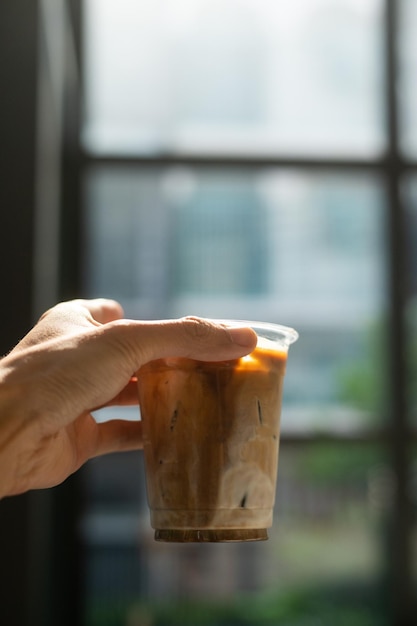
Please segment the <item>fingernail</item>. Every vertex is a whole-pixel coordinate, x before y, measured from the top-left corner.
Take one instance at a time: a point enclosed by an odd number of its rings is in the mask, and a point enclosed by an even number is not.
[[[238,345],[245,347],[253,346],[254,342],[254,337],[255,333],[250,329],[246,327],[229,327],[228,330],[230,336],[233,342]]]

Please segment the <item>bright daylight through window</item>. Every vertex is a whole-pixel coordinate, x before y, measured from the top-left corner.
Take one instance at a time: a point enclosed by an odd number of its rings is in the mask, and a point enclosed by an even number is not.
[[[220,318],[254,319],[289,325],[300,331],[300,341],[291,348],[285,385],[275,521],[268,542],[249,545],[161,546],[152,541],[140,457],[93,460],[84,474],[89,503],[81,526],[87,552],[85,590],[88,625],[109,624],[260,624],[381,626],[386,609],[381,580],[388,580],[386,530],[391,510],[391,450],[380,435],[391,421],[395,393],[389,383],[392,252],[390,216],[394,214],[388,155],[413,159],[417,153],[416,90],[415,86],[417,13],[413,1],[402,1],[398,112],[400,126],[392,131],[389,121],[390,94],[394,91],[388,58],[387,2],[383,0],[89,0],[83,1],[83,179],[84,295],[119,298],[129,317],[152,319],[192,314]],[[413,239],[417,235],[415,174],[399,180]],[[416,262],[407,269],[416,286]]]

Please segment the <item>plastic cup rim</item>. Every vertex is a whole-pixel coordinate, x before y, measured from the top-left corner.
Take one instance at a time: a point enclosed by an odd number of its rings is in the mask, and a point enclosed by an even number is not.
[[[214,322],[226,325],[226,326],[249,327],[257,332],[257,329],[261,331],[263,330],[282,335],[285,337],[285,342],[289,345],[298,340],[299,334],[294,328],[284,325],[269,322],[235,319],[213,319]]]

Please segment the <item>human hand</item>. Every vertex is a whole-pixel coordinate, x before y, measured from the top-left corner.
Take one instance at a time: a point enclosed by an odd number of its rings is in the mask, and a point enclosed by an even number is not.
[[[165,357],[186,357],[204,360],[221,360],[237,358],[251,352],[256,344],[256,334],[250,328],[228,328],[207,320],[192,318],[146,322],[123,319],[123,311],[117,302],[105,299],[77,300],[59,304],[45,313],[31,331],[7,356],[0,360],[0,497],[24,492],[30,489],[49,487],[60,483],[90,458],[110,452],[142,448],[142,431],[140,421],[113,420],[99,424],[90,413],[98,408],[114,405],[129,405],[137,403],[136,384],[132,378],[137,370],[148,361]]]

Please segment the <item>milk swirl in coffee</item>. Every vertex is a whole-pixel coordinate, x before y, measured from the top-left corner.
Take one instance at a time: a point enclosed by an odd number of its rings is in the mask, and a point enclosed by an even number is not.
[[[144,366],[138,374],[138,385],[143,425],[147,488],[152,523],[157,539],[187,541],[217,541],[267,539],[266,529],[271,526],[276,486],[282,394],[288,350],[276,350],[276,344],[260,338],[257,348],[250,355],[236,360],[211,363],[181,358],[157,360]]]

